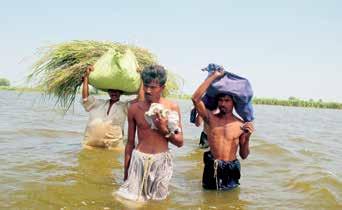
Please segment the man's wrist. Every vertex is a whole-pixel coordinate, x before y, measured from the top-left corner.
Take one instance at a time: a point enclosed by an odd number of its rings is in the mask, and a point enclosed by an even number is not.
[[[174,134],[173,132],[169,131],[168,133],[163,136],[168,139],[169,138]]]
[[[170,138],[175,135],[179,133],[180,131],[181,130],[176,130],[172,132],[170,130],[169,133],[165,135],[165,138]]]
[[[168,135],[172,132],[169,131],[169,129],[166,129],[164,130],[160,133],[164,136]]]

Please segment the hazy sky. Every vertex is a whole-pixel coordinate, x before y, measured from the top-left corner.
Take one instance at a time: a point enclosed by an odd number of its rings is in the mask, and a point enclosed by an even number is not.
[[[50,44],[79,39],[83,39],[126,42],[147,48],[158,56],[159,62],[185,78],[184,92],[191,94],[206,76],[200,69],[212,62],[223,65],[229,71],[248,78],[251,81],[256,97],[267,97],[286,98],[293,96],[305,99],[311,98],[342,102],[342,1],[308,1],[302,0],[288,1],[231,1],[227,0],[215,1],[188,1],[184,0],[160,1],[128,1],[93,1],[60,0],[56,1],[24,1],[13,0],[1,2],[0,11],[0,77],[5,77],[15,84],[21,83],[28,72],[31,64],[37,59],[34,55],[36,49]]]

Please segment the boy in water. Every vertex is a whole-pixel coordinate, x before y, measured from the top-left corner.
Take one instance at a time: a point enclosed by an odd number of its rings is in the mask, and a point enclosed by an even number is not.
[[[168,194],[168,186],[172,175],[173,169],[172,157],[169,151],[169,142],[180,148],[183,144],[183,138],[179,108],[177,104],[161,97],[162,92],[164,89],[167,78],[166,71],[162,66],[156,65],[147,66],[142,72],[141,77],[143,81],[144,100],[133,104],[129,107],[128,114],[128,141],[125,150],[124,175],[124,183],[117,192],[118,196],[131,200],[145,201],[150,199],[155,200],[161,200],[166,198]],[[168,127],[168,119],[163,117],[158,113],[153,120],[156,129],[152,129],[145,118],[145,114],[150,108],[152,103],[158,103],[167,109],[176,112],[179,120],[178,125],[180,132],[172,132]],[[137,146],[135,143],[135,139],[136,131],[138,138]]]

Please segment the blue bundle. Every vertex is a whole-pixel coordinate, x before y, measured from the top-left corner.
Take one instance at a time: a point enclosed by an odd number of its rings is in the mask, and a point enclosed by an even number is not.
[[[217,109],[217,101],[216,97],[220,94],[226,94],[231,96],[234,102],[234,106],[237,114],[246,122],[254,121],[254,113],[252,103],[253,91],[250,83],[247,79],[226,71],[224,69],[223,67],[216,64],[210,64],[205,68],[201,70],[208,71],[209,75],[214,71],[221,70],[225,71],[224,75],[223,77],[215,81],[210,85],[202,99],[207,109],[212,110]]]

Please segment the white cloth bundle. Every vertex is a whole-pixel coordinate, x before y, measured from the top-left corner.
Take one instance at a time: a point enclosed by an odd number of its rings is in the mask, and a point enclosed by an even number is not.
[[[163,118],[167,118],[168,120],[168,128],[170,132],[170,133],[174,134],[176,132],[181,132],[181,130],[179,126],[179,116],[177,112],[165,108],[162,104],[156,103],[152,103],[149,110],[146,112],[145,113],[145,119],[151,127],[153,129],[157,129],[152,119],[155,117],[156,113],[159,113]]]

